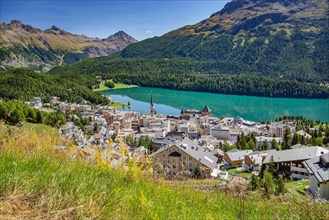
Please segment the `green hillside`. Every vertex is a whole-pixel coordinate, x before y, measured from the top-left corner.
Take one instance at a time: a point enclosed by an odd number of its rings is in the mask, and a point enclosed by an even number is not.
[[[81,102],[86,100],[96,104],[107,103],[106,99],[99,94],[92,91],[91,88],[99,82],[94,77],[65,75],[65,74],[59,76],[40,73],[35,72],[29,69],[23,68],[18,68],[16,69],[11,69],[0,73],[0,98],[7,99],[17,99],[27,101],[33,100],[33,97],[41,97],[44,102],[49,100],[51,96],[58,96],[64,101],[66,100],[70,102]]]
[[[194,25],[188,25],[159,37],[149,39],[130,45],[117,54],[106,57],[88,59],[65,67],[55,68],[50,73],[67,74],[101,75],[106,79],[114,79],[120,82],[128,83],[144,86],[150,86],[174,89],[201,91],[220,93],[265,96],[274,97],[317,98],[329,98],[328,87],[322,86],[329,81],[329,68],[327,58],[329,54],[328,9],[328,2],[324,0],[315,1],[311,0],[264,0],[260,1],[246,0],[242,1],[233,0],[220,11],[215,13],[208,18]]]

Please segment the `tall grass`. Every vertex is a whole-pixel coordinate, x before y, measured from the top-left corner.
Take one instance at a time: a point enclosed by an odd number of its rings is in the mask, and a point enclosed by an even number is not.
[[[81,158],[69,141],[57,137],[50,132],[46,135],[40,136],[30,131],[20,130],[16,131],[5,129],[0,124],[0,219],[13,218],[23,219],[44,218],[60,219],[64,218],[73,219],[214,219],[326,219],[328,215],[328,206],[318,205],[308,201],[300,202],[284,196],[264,200],[259,193],[252,193],[242,196],[238,196],[233,193],[228,193],[216,191],[198,191],[191,189],[170,186],[161,180],[154,181],[141,171],[136,171],[137,177],[132,176],[129,170],[124,172],[112,169],[99,163],[93,163]],[[64,151],[53,150],[55,145],[70,146]]]

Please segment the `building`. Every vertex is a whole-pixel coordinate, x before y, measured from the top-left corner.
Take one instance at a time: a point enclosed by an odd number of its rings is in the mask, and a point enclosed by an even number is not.
[[[31,102],[25,102],[25,104],[32,106],[38,109],[42,107],[42,101],[40,97],[34,97],[34,100]]]
[[[169,170],[169,176],[173,177],[183,172],[189,177],[191,177],[195,174],[196,170],[199,170],[202,177],[210,177],[210,175],[216,166],[217,158],[212,155],[210,151],[204,148],[193,141],[186,137],[170,144],[168,147],[161,148],[152,155],[153,165],[155,167],[157,163],[162,164],[163,168]],[[154,171],[156,168],[154,167]]]
[[[250,154],[244,156],[244,161],[243,165],[242,165],[245,171],[260,171],[262,165],[264,160],[266,157],[271,151],[271,150],[267,151],[256,151]]]
[[[230,130],[229,128],[221,127],[213,127],[212,129],[211,127],[210,133],[212,136],[218,139],[223,140],[230,140],[231,134],[230,135]]]
[[[268,148],[271,149],[272,149],[272,141],[275,140],[278,144],[282,142],[283,140],[282,138],[278,137],[273,137],[257,136],[259,137],[255,137],[256,141],[256,149],[259,149],[259,146],[263,145],[266,141],[267,142]]]
[[[237,167],[242,166],[244,159],[245,155],[248,155],[252,153],[254,151],[250,150],[240,150],[234,149],[227,152],[225,152],[224,157],[224,165],[227,167]]]
[[[309,139],[313,137],[305,131],[304,130],[300,130],[295,133],[302,136],[305,136],[303,137]]]
[[[215,149],[210,152],[213,154],[216,158],[217,156],[217,163],[223,163],[224,153],[222,150],[219,149]]]
[[[329,153],[327,153],[322,155],[303,162],[304,167],[305,167],[309,175],[309,189],[314,196],[320,198],[329,200]]]
[[[204,105],[206,106],[201,110],[189,109],[184,109],[186,110],[182,109],[181,112],[181,118],[184,119],[188,120],[192,117],[197,116],[201,117],[208,116],[208,117],[211,116],[212,110],[210,109],[208,105]]]
[[[306,169],[303,165],[304,161],[320,156],[329,152],[329,150],[322,147],[316,146],[311,147],[299,148],[279,151],[274,150],[268,154],[263,162],[265,164],[269,164],[272,162],[274,163],[276,168],[275,172],[279,174],[284,174],[288,176],[293,179],[302,179],[308,176],[308,173]]]

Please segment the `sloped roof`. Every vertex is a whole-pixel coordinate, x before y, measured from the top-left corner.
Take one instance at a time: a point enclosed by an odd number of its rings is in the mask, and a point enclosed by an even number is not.
[[[211,169],[215,168],[216,163],[218,158],[211,154],[211,152],[207,149],[199,145],[193,141],[186,137],[185,138],[178,140],[175,142],[170,144],[169,147],[164,147],[157,150],[153,155],[153,156],[158,154],[162,152],[167,149],[171,148],[175,146],[204,165]]]
[[[269,154],[267,156],[264,161],[264,163],[269,163],[271,160],[272,155],[273,157],[273,161],[276,162],[287,162],[292,161],[307,160],[321,155],[329,152],[328,150],[322,147],[316,146],[312,146],[314,147],[309,147],[292,149],[279,151],[273,151]]]
[[[252,153],[254,151],[250,150],[241,150],[243,151],[227,152],[226,151],[227,156],[232,160],[230,161],[234,161],[243,160],[245,155],[248,155]]]
[[[309,173],[310,174],[315,176],[317,180],[321,183],[329,181],[329,167],[328,163],[329,159],[329,153],[327,153],[322,155],[303,162],[304,167],[306,168]]]
[[[211,112],[212,111],[207,104],[206,106],[205,104],[205,108],[204,106],[203,112]]]

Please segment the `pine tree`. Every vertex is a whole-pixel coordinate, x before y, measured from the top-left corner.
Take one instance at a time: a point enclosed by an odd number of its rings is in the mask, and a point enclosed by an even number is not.
[[[292,145],[294,145],[300,143],[300,138],[298,134],[296,133],[294,133],[292,140],[291,146]]]
[[[283,149],[289,149],[289,148],[291,145],[291,131],[289,127],[286,127],[284,134],[283,143]]]
[[[271,142],[271,148],[274,149],[278,149],[278,144],[275,138],[273,138]]]

